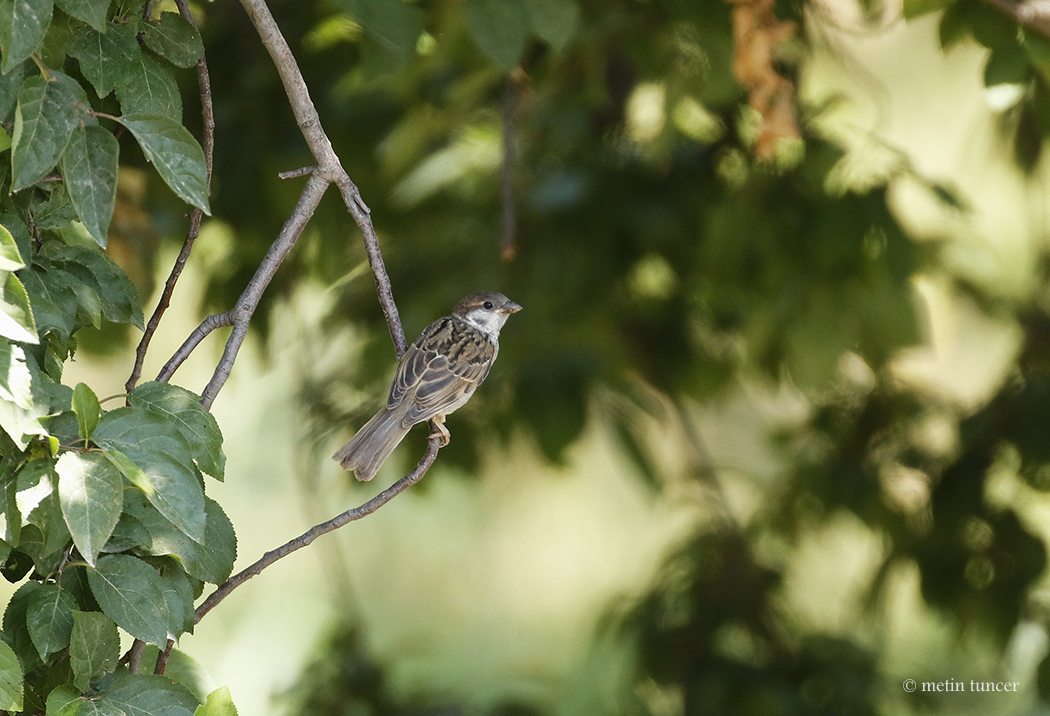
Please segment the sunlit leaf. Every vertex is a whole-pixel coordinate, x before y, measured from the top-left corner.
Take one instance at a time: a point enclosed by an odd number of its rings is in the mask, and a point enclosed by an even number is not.
[[[194,459],[203,472],[221,480],[224,474],[225,457],[222,451],[222,435],[215,417],[201,405],[199,396],[181,387],[166,382],[148,382],[138,386],[128,398],[132,406],[141,407],[164,416],[176,426],[189,447]]]
[[[6,642],[0,641],[0,709],[12,712],[21,712],[23,704],[23,673],[17,657],[11,647]]]
[[[136,23],[107,23],[104,33],[86,26],[80,26],[73,36],[68,47],[68,53],[79,61],[81,71],[100,97],[105,97],[116,88],[121,87],[135,79],[134,72],[135,64],[141,54],[141,50],[136,39]]]
[[[96,557],[108,540],[116,525],[123,507],[123,483],[119,471],[102,454],[70,452],[61,456],[56,466],[59,482],[59,496],[64,518],[74,542],[88,564],[94,565]]]
[[[137,114],[160,114],[178,122],[182,121],[182,101],[178,86],[170,67],[147,53],[141,53],[134,65],[134,76],[132,80],[116,90],[116,95],[120,103],[122,112],[126,115]]]
[[[163,179],[174,192],[188,203],[210,214],[206,183],[207,170],[203,151],[196,140],[185,127],[169,117],[156,114],[129,114],[121,117],[120,121],[132,132],[147,158],[157,169]]]

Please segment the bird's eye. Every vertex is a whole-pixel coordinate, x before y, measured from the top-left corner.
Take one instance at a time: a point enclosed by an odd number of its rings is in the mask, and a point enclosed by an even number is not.
[[[483,308],[486,310],[492,310],[494,306],[494,304],[490,301],[485,301],[483,304]]]

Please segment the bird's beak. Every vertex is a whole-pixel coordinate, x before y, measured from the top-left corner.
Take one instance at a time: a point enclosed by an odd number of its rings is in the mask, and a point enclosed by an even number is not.
[[[508,301],[500,310],[500,312],[507,315],[515,313],[522,310],[522,306],[512,301]]]

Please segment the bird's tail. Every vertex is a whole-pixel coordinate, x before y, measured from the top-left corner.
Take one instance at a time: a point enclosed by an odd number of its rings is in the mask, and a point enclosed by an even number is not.
[[[408,433],[409,429],[401,425],[401,417],[397,412],[383,408],[371,419],[341,448],[333,455],[333,459],[339,462],[344,469],[354,472],[358,480],[367,481],[372,479],[392,452]]]

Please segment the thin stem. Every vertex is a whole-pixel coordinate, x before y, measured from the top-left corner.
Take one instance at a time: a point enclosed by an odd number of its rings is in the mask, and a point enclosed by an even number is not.
[[[197,623],[213,608],[236,588],[253,577],[278,560],[310,544],[322,535],[371,514],[406,489],[420,480],[434,463],[440,448],[440,438],[433,438],[428,441],[426,452],[414,469],[391,486],[370,500],[310,529],[301,535],[266,553],[256,562],[230,578],[216,589],[196,610]]]
[[[129,393],[135,388],[141,375],[144,361],[149,345],[170,302],[176,283],[185,267],[200,230],[203,214],[201,208],[195,207],[191,210],[189,224],[182,248],[172,267],[157,305],[146,326],[136,350],[136,357],[132,371],[125,385],[125,389]],[[203,150],[205,155],[206,173],[206,192],[210,197],[214,156],[215,122],[210,77],[206,58],[203,54],[197,62],[198,82],[202,109],[203,131]],[[198,27],[188,6],[188,0],[176,0],[176,4],[182,17],[194,27]]]

